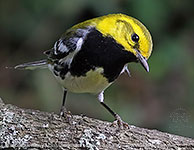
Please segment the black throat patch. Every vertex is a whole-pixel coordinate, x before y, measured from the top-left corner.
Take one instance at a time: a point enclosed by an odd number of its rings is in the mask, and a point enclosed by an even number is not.
[[[88,71],[92,69],[94,70],[97,67],[101,67],[105,70],[104,71],[103,75],[107,78],[109,82],[113,82],[119,75],[123,68],[126,63],[131,62],[135,62],[138,60],[137,59],[134,54],[133,54],[128,51],[124,50],[124,47],[116,42],[112,37],[103,36],[101,33],[94,28],[95,29],[92,29],[90,33],[88,33],[87,37],[82,46],[81,50],[77,53],[72,61],[72,62],[69,69],[70,73],[75,76],[85,76]]]

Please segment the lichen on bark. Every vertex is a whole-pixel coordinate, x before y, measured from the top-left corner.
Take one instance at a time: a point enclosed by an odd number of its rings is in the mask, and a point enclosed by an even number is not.
[[[162,149],[160,150],[172,149],[189,150],[194,149],[194,141],[193,139],[170,134],[161,132],[156,130],[150,130],[129,125],[129,129],[125,129],[121,130],[115,127],[111,126],[111,123],[90,118],[83,116],[79,116],[73,115],[70,121],[60,117],[56,114],[52,113],[43,112],[36,110],[24,109],[8,104],[4,104],[0,98],[0,149],[4,148],[11,149],[56,149],[86,149],[90,150],[111,149],[120,149],[124,150],[137,149]]]

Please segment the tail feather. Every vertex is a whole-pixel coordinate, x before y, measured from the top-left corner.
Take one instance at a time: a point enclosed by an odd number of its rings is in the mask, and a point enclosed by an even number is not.
[[[26,63],[15,66],[14,69],[18,69],[23,70],[27,69],[31,70],[39,68],[46,68],[48,64],[48,60],[44,59],[46,60],[43,60],[31,62]]]

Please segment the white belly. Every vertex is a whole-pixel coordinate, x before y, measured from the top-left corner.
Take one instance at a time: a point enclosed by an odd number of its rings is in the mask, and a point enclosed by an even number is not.
[[[102,68],[98,68],[94,70],[89,70],[91,71],[87,72],[86,76],[78,77],[71,76],[70,72],[65,75],[65,79],[63,81],[60,77],[56,77],[60,84],[69,91],[77,93],[99,93],[107,88],[111,83],[109,83],[107,79],[102,75],[103,70]]]

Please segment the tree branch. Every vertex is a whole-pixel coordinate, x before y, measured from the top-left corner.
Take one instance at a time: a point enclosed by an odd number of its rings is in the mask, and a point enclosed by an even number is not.
[[[0,98],[0,148],[25,149],[31,149],[29,148],[38,149],[87,149],[91,150],[106,149],[121,149],[125,150],[136,149],[159,149],[164,150],[169,149],[184,150],[188,149],[189,150],[194,149],[194,140],[192,139],[170,134],[160,132],[156,130],[150,130],[136,127],[130,125],[130,128],[125,130],[120,130],[114,127],[111,127],[111,123],[90,118],[81,116],[73,116],[68,122],[66,118],[61,118],[56,114],[44,112],[41,112],[37,110],[23,109],[17,107],[9,104],[4,104]]]

